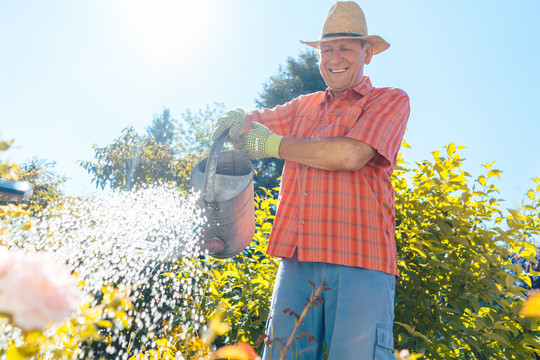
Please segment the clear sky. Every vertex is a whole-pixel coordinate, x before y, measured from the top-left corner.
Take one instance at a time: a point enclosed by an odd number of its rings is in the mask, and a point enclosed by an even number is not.
[[[76,162],[93,159],[92,145],[106,146],[119,136],[122,129],[132,125],[141,133],[166,106],[177,120],[186,109],[195,111],[215,103],[253,108],[264,83],[286,63],[287,57],[296,57],[306,48],[298,40],[316,40],[327,11],[334,1],[320,0],[146,0],[0,0],[0,130],[5,138],[15,138],[15,146],[1,160],[20,163],[34,156],[56,162],[56,171],[70,178],[66,186],[68,194],[85,194],[94,190],[90,177]],[[440,150],[450,142],[468,147],[461,153],[466,159],[464,168],[475,175],[481,171],[481,165],[496,160],[494,167],[503,171],[502,180],[496,182],[509,206],[518,206],[526,190],[534,186],[531,178],[540,177],[539,143],[540,63],[540,1],[459,0],[447,1],[408,0],[359,0],[366,14],[369,32],[383,36],[391,45],[390,49],[375,57],[365,71],[375,86],[392,86],[404,89],[411,98],[411,113],[405,138],[413,148],[404,150],[405,159],[411,163],[431,158],[431,151]]]

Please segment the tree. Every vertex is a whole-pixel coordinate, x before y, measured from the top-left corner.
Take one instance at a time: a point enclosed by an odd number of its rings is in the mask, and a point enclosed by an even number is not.
[[[93,177],[96,187],[104,189],[108,186],[114,190],[127,190],[146,184],[158,182],[172,182],[184,190],[188,190],[188,180],[192,169],[199,159],[207,154],[212,144],[210,139],[215,119],[223,112],[224,104],[214,104],[214,107],[208,107],[195,113],[188,110],[183,114],[179,122],[171,118],[169,109],[165,108],[160,116],[155,115],[151,126],[147,127],[147,136],[141,136],[131,127],[124,129],[118,139],[114,140],[112,144],[101,148],[94,144],[95,161],[82,161],[81,166]]]
[[[255,100],[258,108],[272,108],[278,105],[281,105],[301,95],[326,90],[326,85],[319,71],[317,53],[312,50],[306,50],[299,55],[298,59],[288,58],[286,68],[280,66],[278,75],[272,76],[263,86],[263,90],[259,95],[259,100]],[[256,187],[263,187],[269,189],[276,188],[279,184],[278,179],[282,172],[284,160],[271,158],[265,158],[253,163],[256,171],[256,175],[254,180]]]
[[[81,162],[81,166],[93,177],[92,182],[96,183],[96,187],[103,189],[108,186],[114,190],[128,190],[146,184],[161,182],[175,183],[179,188],[188,189],[187,180],[196,158],[188,157],[181,159],[176,159],[168,142],[160,143],[153,137],[139,136],[131,126],[122,131],[122,135],[110,145],[102,148],[93,145],[96,162],[86,161]]]
[[[209,151],[212,144],[211,135],[216,120],[224,111],[224,105],[220,103],[216,103],[211,107],[207,105],[204,109],[194,113],[188,109],[183,113],[180,121],[178,121],[175,130],[175,136],[174,151],[177,156],[182,157],[186,157],[190,156],[201,157],[205,156]]]
[[[165,108],[161,115],[154,114],[154,118],[151,125],[146,128],[148,136],[155,139],[156,143],[160,144],[164,144],[166,143],[171,144],[173,140],[175,124],[176,120],[170,117],[170,112],[168,108]]]
[[[263,86],[263,91],[259,95],[260,99],[255,101],[258,108],[271,108],[285,103],[301,95],[326,90],[326,85],[319,71],[317,53],[311,49],[300,53],[299,58],[296,59],[289,57],[285,69],[281,65],[279,68],[279,74],[271,77]]]
[[[56,162],[47,162],[46,160],[35,157],[24,163],[19,170],[19,181],[26,181],[32,184],[33,190],[32,196],[27,201],[27,210],[34,215],[47,208],[61,205],[65,197],[62,187],[65,183],[67,179],[66,177],[57,173],[53,169]]]

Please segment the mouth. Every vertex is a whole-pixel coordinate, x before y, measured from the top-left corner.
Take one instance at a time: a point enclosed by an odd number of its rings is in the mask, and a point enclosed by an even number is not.
[[[328,70],[332,73],[342,73],[349,69],[349,67],[345,67],[347,68],[337,69],[330,69]]]

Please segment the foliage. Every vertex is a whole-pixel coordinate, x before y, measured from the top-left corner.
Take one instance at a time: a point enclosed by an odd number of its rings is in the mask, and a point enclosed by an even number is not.
[[[317,53],[310,49],[301,53],[298,59],[288,57],[286,67],[279,66],[279,74],[271,77],[263,86],[263,91],[259,95],[260,99],[255,101],[258,108],[271,108],[285,103],[300,95],[319,91],[323,91],[327,88],[319,71]]]
[[[224,105],[216,102],[212,107],[206,106],[204,110],[200,110],[196,113],[191,112],[188,108],[181,116],[181,121],[177,122],[175,133],[175,138],[174,151],[177,156],[184,157],[192,156],[199,157],[205,156],[208,152],[212,144],[211,135],[215,121],[224,111]]]
[[[139,136],[131,126],[122,131],[122,135],[110,145],[102,148],[93,145],[96,162],[86,161],[81,162],[82,166],[93,178],[97,188],[105,189],[107,186],[114,190],[128,190],[146,184],[158,182],[172,183],[183,189],[188,189],[187,180],[196,159],[189,157],[182,159],[175,159],[170,143],[158,143],[154,137]]]
[[[42,330],[23,332],[11,326],[0,317],[0,333],[11,337],[9,344],[6,348],[0,348],[0,355],[4,355],[9,360],[40,359],[78,359],[81,354],[82,344],[104,340],[99,333],[100,328],[113,328],[121,329],[130,325],[126,312],[131,306],[129,299],[116,290],[109,291],[103,288],[103,300],[97,305],[91,307],[92,299],[89,298],[82,302],[76,314],[62,324],[58,325],[52,325]]]
[[[148,136],[154,138],[158,144],[162,144],[166,143],[171,144],[174,136],[175,121],[170,115],[170,110],[167,108],[165,108],[161,115],[155,115],[151,125],[146,128]]]
[[[462,161],[453,142],[446,147],[446,157],[438,151],[433,152],[434,162],[422,161],[416,169],[406,169],[402,161],[392,177],[396,193],[396,239],[398,248],[400,277],[396,287],[397,298],[395,339],[397,347],[426,352],[426,359],[529,359],[540,352],[538,321],[519,317],[518,313],[525,296],[525,289],[517,285],[517,279],[530,285],[530,279],[518,265],[512,264],[511,257],[520,256],[535,263],[535,246],[529,242],[532,236],[539,234],[540,224],[539,212],[540,206],[539,188],[528,193],[531,203],[520,210],[509,209],[506,215],[497,196],[498,190],[490,181],[502,173],[486,164],[487,173],[472,180],[471,175],[461,169]]]
[[[531,274],[540,274],[540,250],[536,249],[536,255],[534,260],[528,260],[520,256],[518,257],[512,257],[512,263],[520,265],[525,272],[525,273],[529,275],[531,279],[531,283],[530,287],[527,283],[522,283],[521,285],[526,288],[536,289],[540,289],[540,276]]]
[[[4,228],[7,222],[21,217],[27,214],[23,204],[19,204],[5,203],[0,201],[0,235],[2,235],[5,230]],[[0,179],[9,180],[18,180],[18,173],[19,165],[0,160]],[[14,142],[14,140],[4,140],[0,137],[0,152],[8,151]],[[0,136],[3,134],[0,131]],[[0,239],[0,246],[2,243]]]
[[[12,164],[8,162],[0,161],[0,178],[8,180],[17,180],[17,172],[18,167],[16,164]],[[14,139],[9,139],[3,140],[3,134],[0,130],[0,152],[8,151],[14,142]]]
[[[18,178],[22,181],[27,181],[32,184],[33,188],[32,196],[27,201],[27,209],[33,216],[49,207],[57,207],[61,205],[65,197],[62,187],[66,181],[66,177],[58,174],[53,170],[55,163],[34,157],[22,165],[18,172]]]
[[[255,101],[258,108],[272,108],[278,105],[281,105],[301,95],[325,90],[326,86],[318,68],[318,58],[316,52],[310,49],[301,53],[297,59],[288,57],[286,68],[280,66],[278,75],[272,76],[263,86],[263,90],[259,95],[259,99]],[[254,167],[256,171],[254,182],[256,188],[261,187],[269,189],[279,186],[278,178],[281,176],[284,161],[280,159],[270,158],[264,158],[254,162]]]

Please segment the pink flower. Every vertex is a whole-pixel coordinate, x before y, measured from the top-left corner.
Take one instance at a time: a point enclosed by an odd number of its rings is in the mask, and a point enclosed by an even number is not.
[[[0,312],[11,315],[14,324],[24,330],[30,330],[41,329],[53,322],[60,322],[70,315],[76,307],[80,296],[80,290],[77,285],[76,280],[70,273],[66,266],[57,262],[48,254],[44,252],[35,252],[26,254],[19,251],[10,252],[4,248],[0,248]]]

